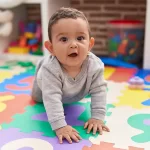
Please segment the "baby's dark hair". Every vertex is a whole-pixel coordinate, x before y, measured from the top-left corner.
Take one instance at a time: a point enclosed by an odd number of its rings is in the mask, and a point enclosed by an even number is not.
[[[87,22],[89,33],[89,37],[90,35],[90,28],[89,23],[86,17],[83,12],[80,11],[76,9],[72,8],[65,8],[63,7],[61,8],[54,13],[51,17],[49,21],[48,28],[48,32],[49,40],[52,41],[52,31],[51,33],[52,29],[52,26],[56,23],[57,23],[58,20],[65,18],[68,19],[66,18],[78,19],[76,18],[81,18]]]

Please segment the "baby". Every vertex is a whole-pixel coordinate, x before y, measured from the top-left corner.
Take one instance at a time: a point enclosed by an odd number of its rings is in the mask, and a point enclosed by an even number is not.
[[[90,52],[94,44],[94,38],[90,36],[90,29],[89,24],[85,16],[82,12],[72,8],[61,8],[53,14],[49,21],[48,28],[49,41],[46,41],[45,44],[46,49],[50,52],[50,55],[46,56],[39,62],[37,66],[35,78],[32,91],[32,96],[35,101],[39,102],[43,102],[48,118],[49,123],[50,123],[53,131],[54,129],[58,138],[60,143],[63,143],[63,139],[65,139],[70,143],[72,143],[72,140],[78,143],[81,138],[78,132],[73,128],[66,123],[64,114],[63,103],[70,103],[78,101],[85,97],[87,94],[91,94],[91,118],[85,123],[84,128],[87,129],[87,134],[92,130],[94,135],[98,130],[102,134],[102,130],[109,131],[108,127],[104,125],[104,121],[106,110],[106,87],[107,85],[103,75],[104,71],[104,65],[100,59]]]

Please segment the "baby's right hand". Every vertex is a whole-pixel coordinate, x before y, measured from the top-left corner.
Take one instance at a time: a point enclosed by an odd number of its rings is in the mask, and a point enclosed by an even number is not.
[[[60,143],[64,143],[63,142],[64,137],[71,145],[72,141],[73,140],[76,142],[80,142],[78,141],[82,139],[80,136],[78,131],[71,127],[72,126],[66,125],[68,126],[65,126],[56,130],[55,129],[56,133],[57,137],[58,135],[59,141]]]

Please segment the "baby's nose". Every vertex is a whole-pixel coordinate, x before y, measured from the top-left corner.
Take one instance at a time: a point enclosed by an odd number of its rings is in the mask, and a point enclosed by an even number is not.
[[[70,45],[70,48],[77,48],[77,46],[76,42],[72,42]]]

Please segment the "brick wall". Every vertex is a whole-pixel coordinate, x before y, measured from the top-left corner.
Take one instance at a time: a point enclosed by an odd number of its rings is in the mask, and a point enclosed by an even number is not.
[[[114,19],[129,19],[142,20],[145,24],[145,22],[146,0],[71,0],[71,7],[72,7],[76,8],[84,12],[88,19],[91,27],[92,35],[95,37],[96,41],[95,45],[93,49],[93,52],[98,55],[104,55],[108,53],[107,48],[107,21]]]
[[[71,2],[71,7],[77,8],[78,9],[84,12],[88,19],[91,27],[92,35],[96,40],[93,50],[94,53],[99,55],[100,54],[104,54],[102,55],[108,54],[107,47],[107,21],[114,19],[129,19],[142,20],[144,23],[145,21],[146,1],[147,0],[70,0]],[[40,10],[40,5],[34,5],[30,4],[25,6],[27,6],[28,21],[39,20],[41,19]]]
[[[27,17],[28,15],[27,20],[30,21],[40,21],[41,19],[41,14],[40,5],[38,4],[28,4],[26,5],[27,13]]]

